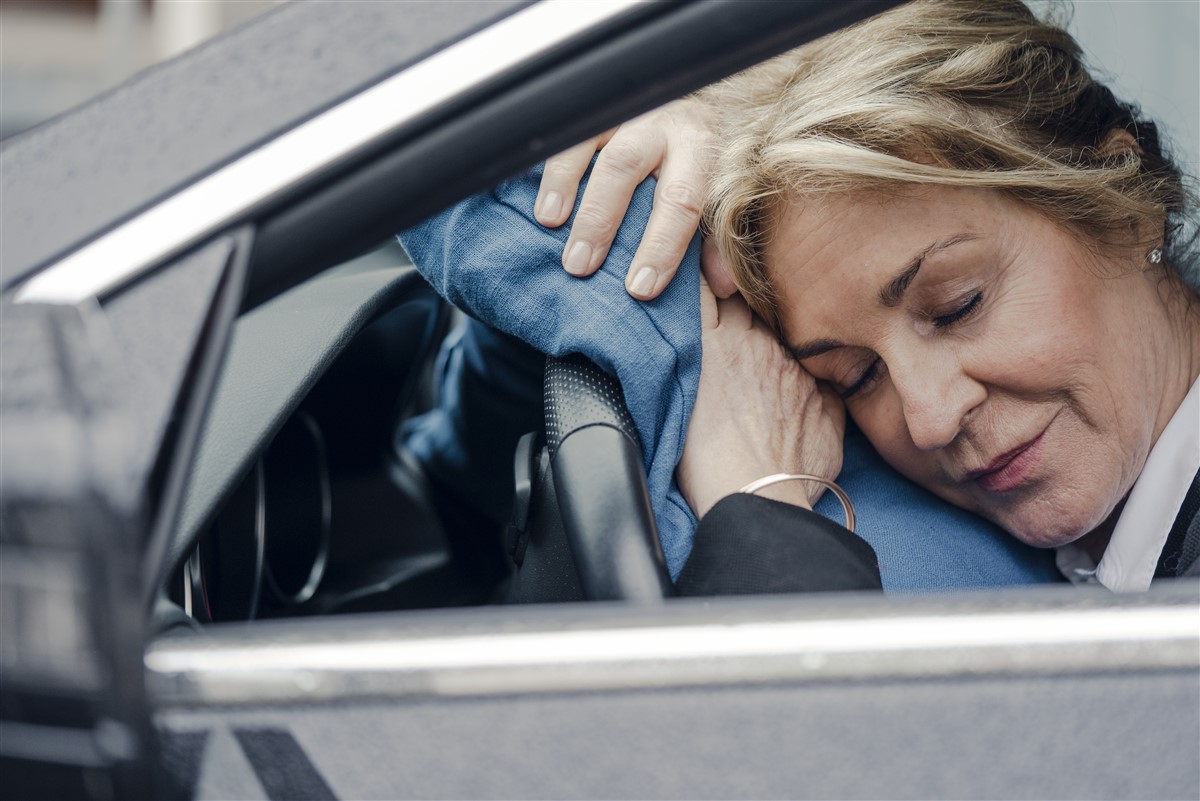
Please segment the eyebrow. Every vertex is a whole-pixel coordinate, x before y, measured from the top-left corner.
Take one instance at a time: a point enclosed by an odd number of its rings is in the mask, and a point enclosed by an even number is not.
[[[905,293],[917,275],[925,259],[936,253],[963,242],[977,238],[975,234],[962,232],[933,243],[921,251],[905,266],[903,270],[881,288],[878,294],[879,301],[885,308],[894,308],[901,302]],[[799,361],[811,358],[845,346],[845,343],[836,340],[823,338],[797,345],[785,344],[786,349],[792,357]]]
[[[790,345],[785,343],[785,348],[794,359],[802,361],[845,346],[842,342],[830,339],[818,339],[799,346]]]
[[[893,308],[899,305],[906,291],[918,273],[925,259],[936,253],[955,245],[976,238],[973,234],[962,232],[936,242],[927,247],[915,256],[901,272],[880,289],[878,297],[881,304],[887,308]]]

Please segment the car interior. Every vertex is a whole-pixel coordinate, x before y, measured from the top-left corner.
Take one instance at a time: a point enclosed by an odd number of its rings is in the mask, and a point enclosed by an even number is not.
[[[198,623],[496,603],[586,600],[662,600],[671,587],[649,509],[636,434],[615,381],[583,357],[551,359],[546,371],[545,427],[530,432],[510,456],[514,469],[491,478],[513,497],[513,519],[504,531],[481,520],[484,530],[458,532],[468,542],[453,542],[423,469],[398,448],[403,421],[430,409],[436,401],[435,367],[439,346],[460,316],[419,277],[400,246],[391,243],[325,272],[237,318],[184,496],[182,519],[172,551],[175,573],[164,589],[173,604]],[[576,443],[565,443],[572,432],[599,426]],[[618,498],[644,499],[638,504],[615,503]]]

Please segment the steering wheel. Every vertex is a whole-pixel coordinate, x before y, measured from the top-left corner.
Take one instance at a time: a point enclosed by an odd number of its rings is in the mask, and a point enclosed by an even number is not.
[[[653,603],[674,593],[654,521],[637,432],[618,381],[581,354],[547,359],[544,386],[544,413],[547,453],[562,524],[584,596],[592,600],[619,600]]]

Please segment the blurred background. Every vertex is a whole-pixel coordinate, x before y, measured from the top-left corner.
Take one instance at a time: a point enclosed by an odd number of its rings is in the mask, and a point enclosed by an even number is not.
[[[1086,51],[1091,66],[1120,99],[1139,103],[1146,114],[1161,126],[1180,166],[1193,178],[1200,176],[1200,0],[1077,0],[1073,3],[1041,0],[1029,4],[1040,12],[1047,11],[1057,20],[1067,19],[1068,28]]]
[[[209,38],[265,12],[284,0],[0,0],[0,139],[17,134],[113,86],[139,70],[195,46]],[[1193,177],[1200,173],[1200,0],[1034,0],[1035,9],[1069,21],[1069,27],[1088,51],[1092,63],[1121,97],[1135,99],[1164,127],[1179,161]],[[294,2],[393,2],[401,5],[406,0],[290,0]]]
[[[52,117],[112,87],[143,68],[169,58],[272,8],[279,0],[0,0],[0,138],[11,136]]]

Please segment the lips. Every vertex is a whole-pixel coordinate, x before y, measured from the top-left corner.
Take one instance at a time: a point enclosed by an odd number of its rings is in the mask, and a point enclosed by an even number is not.
[[[996,457],[983,468],[968,472],[965,477],[965,481],[974,481],[988,492],[1004,492],[1020,485],[1032,474],[1034,468],[1040,460],[1047,428],[1036,437],[1011,450]]]

